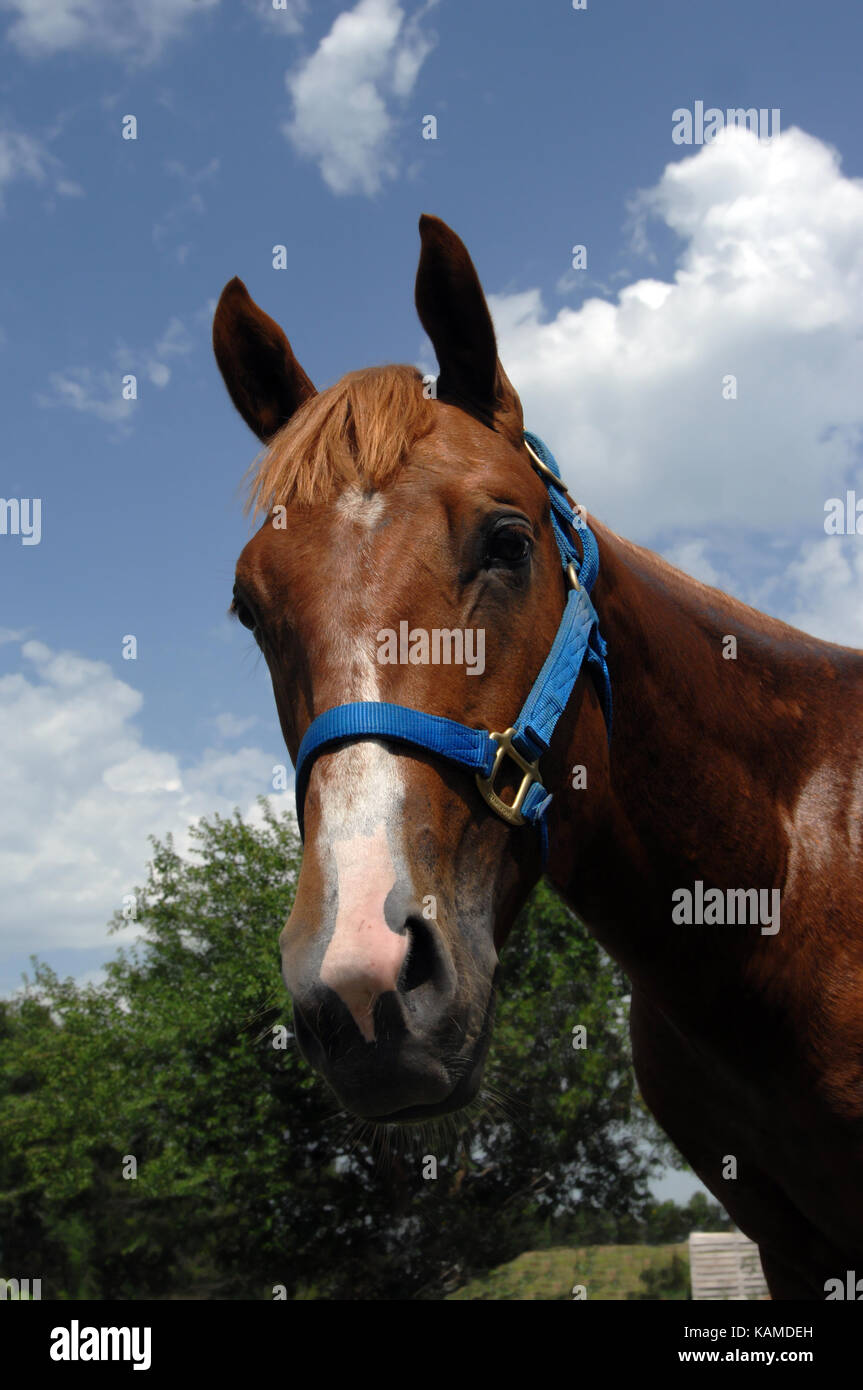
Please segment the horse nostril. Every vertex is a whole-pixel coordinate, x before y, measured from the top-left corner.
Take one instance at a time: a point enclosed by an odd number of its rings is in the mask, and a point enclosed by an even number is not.
[[[409,994],[434,978],[438,964],[438,954],[433,934],[426,920],[421,917],[410,917],[406,924],[406,932],[409,941],[408,952],[399,975],[398,990],[399,994]]]

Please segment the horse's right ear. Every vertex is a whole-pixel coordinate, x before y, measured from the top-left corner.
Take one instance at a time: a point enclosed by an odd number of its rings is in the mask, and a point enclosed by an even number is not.
[[[258,438],[266,444],[304,402],[316,394],[316,388],[297,361],[283,330],[252,299],[242,281],[235,277],[224,287],[213,320],[213,345],[217,362],[234,405]]]

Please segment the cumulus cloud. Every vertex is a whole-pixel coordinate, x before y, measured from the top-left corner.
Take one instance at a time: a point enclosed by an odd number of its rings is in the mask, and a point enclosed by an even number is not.
[[[186,31],[190,19],[218,5],[219,0],[126,0],[122,4],[115,0],[0,0],[0,10],[9,12],[13,17],[6,34],[7,41],[28,58],[48,58],[58,53],[83,50],[127,57],[146,62],[156,58],[168,43]]]
[[[106,924],[136,885],[142,884],[150,848],[147,836],[174,833],[179,849],[189,848],[188,829],[203,814],[230,814],[236,804],[249,814],[258,795],[270,792],[273,764],[286,760],[282,750],[268,753],[252,745],[229,752],[211,748],[186,766],[169,752],[145,745],[137,720],[143,702],[141,694],[104,664],[30,640],[21,646],[21,669],[0,679],[0,740],[5,752],[0,764],[0,877],[4,884],[4,919],[0,940],[3,956],[62,947],[87,948],[106,944]],[[275,805],[285,806],[284,796],[275,798]]]
[[[339,15],[311,57],[285,78],[295,106],[292,120],[281,128],[300,155],[317,160],[323,178],[334,194],[374,194],[398,173],[398,160],[393,146],[397,122],[392,103],[402,101],[412,92],[421,66],[435,44],[434,36],[423,31],[422,22],[433,0],[408,19],[396,0],[361,0],[354,8]]]
[[[752,602],[764,589],[764,537],[769,537],[773,567],[790,581],[769,594],[775,612],[826,634],[839,626],[825,610],[792,595],[801,543],[815,547],[823,583],[833,587],[836,613],[861,605],[859,538],[840,538],[824,549],[824,502],[851,486],[863,497],[863,392],[863,180],[844,177],[836,151],[796,128],[767,143],[748,131],[730,129],[692,155],[668,166],[655,187],[639,195],[633,211],[642,237],[657,218],[682,239],[674,279],[644,278],[625,285],[612,301],[596,298],[549,316],[537,289],[490,297],[503,363],[522,396],[527,424],[553,446],[576,496],[616,530],[648,545],[661,544],[671,559],[706,580],[728,569],[718,558],[732,546],[736,565],[725,586]]]

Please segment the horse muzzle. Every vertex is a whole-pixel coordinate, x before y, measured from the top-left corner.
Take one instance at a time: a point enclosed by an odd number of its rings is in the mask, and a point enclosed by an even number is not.
[[[343,1106],[358,1117],[383,1122],[416,1120],[457,1110],[473,1098],[479,1088],[490,1034],[495,960],[489,962],[488,983],[480,1002],[459,988],[457,971],[439,926],[412,912],[399,932],[385,924],[360,917],[348,931],[333,932],[325,947],[291,918],[283,936],[283,974],[293,1002],[297,1043],[309,1063],[323,1076]],[[474,990],[481,972],[470,971]]]

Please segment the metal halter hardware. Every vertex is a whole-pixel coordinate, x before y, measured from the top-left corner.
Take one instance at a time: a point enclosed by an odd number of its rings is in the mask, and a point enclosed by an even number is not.
[[[477,773],[475,778],[478,789],[489,806],[510,825],[519,826],[527,823],[521,809],[533,784],[540,783],[539,758],[529,762],[512,743],[517,734],[516,729],[511,727],[502,733],[493,732],[488,735],[497,748],[491,773],[487,776]],[[494,784],[506,758],[510,758],[524,774],[520,785],[511,804],[506,802],[495,791]],[[570,562],[565,571],[570,588],[577,590],[580,586],[574,563]],[[545,472],[554,477],[540,460],[541,477]],[[536,457],[528,445],[529,453]]]
[[[313,720],[300,745],[296,765],[295,796],[301,836],[305,795],[313,761],[323,752],[357,738],[385,740],[412,745],[474,772],[477,787],[489,807],[510,826],[534,825],[540,832],[544,864],[548,853],[547,814],[552,798],[542,783],[539,765],[586,660],[593,670],[610,741],[612,713],[611,688],[604,643],[590,595],[599,570],[598,542],[583,516],[569,502],[554,456],[538,436],[524,431],[524,441],[532,464],[549,490],[551,522],[568,588],[565,608],[553,645],[514,725],[501,733],[478,729],[404,706],[377,701],[352,702],[327,710]],[[523,773],[512,803],[503,801],[494,786],[507,758]],[[580,557],[570,532],[577,533],[582,546]]]
[[[536,451],[531,446],[528,433],[524,431],[524,438],[525,446],[532,460],[533,466],[548,486],[553,486],[562,491],[566,490],[559,473],[546,464]]]
[[[491,732],[489,737],[497,746],[491,773],[487,778],[477,772],[475,780],[480,792],[486,801],[499,816],[509,824],[519,826],[526,823],[521,808],[532,785],[541,781],[539,770],[539,759],[529,764],[513,746],[514,729],[510,728],[502,733]],[[511,758],[525,775],[511,805],[507,803],[494,791],[494,783],[505,757]]]

